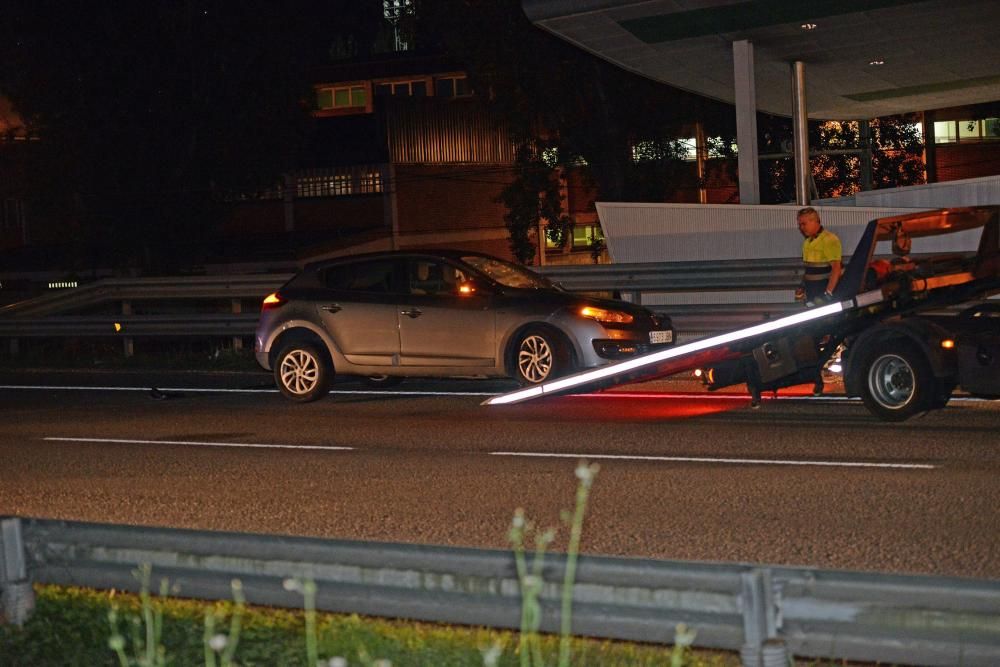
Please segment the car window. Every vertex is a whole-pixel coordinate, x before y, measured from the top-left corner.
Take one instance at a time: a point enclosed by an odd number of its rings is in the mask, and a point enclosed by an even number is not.
[[[387,293],[391,290],[394,261],[390,260],[373,260],[375,261],[358,262],[334,266],[326,270],[324,281],[327,288],[340,291],[351,291],[377,293]]]
[[[458,267],[443,261],[427,258],[413,258],[408,261],[408,278],[409,290],[411,294],[420,295],[456,294],[458,285],[468,279],[466,274]]]
[[[466,263],[490,277],[494,281],[504,286],[518,288],[552,289],[553,285],[549,280],[520,266],[494,258],[478,255],[471,255],[460,258]]]

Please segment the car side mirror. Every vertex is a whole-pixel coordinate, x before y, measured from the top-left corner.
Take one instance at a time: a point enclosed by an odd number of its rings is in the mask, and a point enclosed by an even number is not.
[[[462,297],[481,296],[485,296],[489,294],[490,290],[479,282],[473,279],[467,279],[457,284],[456,289],[457,294]]]

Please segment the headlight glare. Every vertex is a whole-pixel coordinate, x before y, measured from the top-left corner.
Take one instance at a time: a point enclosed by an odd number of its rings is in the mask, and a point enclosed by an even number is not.
[[[580,308],[578,312],[580,316],[598,321],[598,322],[616,324],[629,324],[634,321],[634,317],[630,314],[620,311],[608,310],[591,306],[585,306]]]

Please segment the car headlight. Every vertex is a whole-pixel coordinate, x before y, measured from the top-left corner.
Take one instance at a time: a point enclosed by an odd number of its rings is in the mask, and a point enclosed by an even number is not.
[[[616,324],[628,324],[633,322],[634,318],[631,314],[620,311],[610,310],[603,309],[591,306],[584,306],[579,309],[578,314],[583,317],[596,320],[597,322]]]

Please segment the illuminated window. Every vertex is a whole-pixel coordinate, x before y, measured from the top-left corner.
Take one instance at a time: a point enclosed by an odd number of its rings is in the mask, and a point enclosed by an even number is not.
[[[574,249],[579,248],[591,248],[596,244],[604,241],[603,231],[599,225],[577,225],[573,227],[572,240],[572,245]]]
[[[331,195],[335,196],[348,195],[352,193],[352,180],[349,174],[336,174],[333,179]]]
[[[453,98],[456,97],[462,97],[471,95],[467,78],[463,76],[457,77],[444,77],[436,79],[435,84],[435,95],[439,97]]]
[[[374,193],[382,191],[381,182],[381,174],[376,171],[362,173],[360,177],[360,192],[365,193]]]
[[[367,94],[363,86],[346,86],[344,87],[336,87],[322,88],[317,91],[317,107],[322,110],[329,109],[349,108],[358,107],[365,107],[367,102]]]
[[[588,225],[574,225],[567,247],[573,250],[589,249],[598,243],[603,243],[604,239],[603,232],[599,224],[592,224]],[[546,247],[549,249],[558,249],[558,244],[546,234]]]
[[[935,143],[942,144],[947,143],[988,141],[1000,139],[1000,118],[987,118],[985,119],[966,119],[954,121],[938,121],[934,123],[935,137]]]

